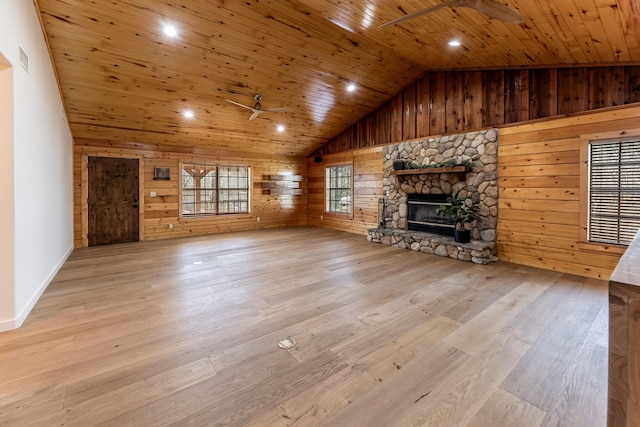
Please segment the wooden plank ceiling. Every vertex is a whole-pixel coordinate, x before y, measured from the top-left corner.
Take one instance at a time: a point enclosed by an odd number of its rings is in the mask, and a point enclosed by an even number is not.
[[[381,24],[441,2],[437,0],[273,0],[219,1],[207,0],[34,0],[46,32],[74,138],[172,147],[177,150],[211,149],[223,153],[306,157],[357,120],[382,104],[428,70],[474,69],[640,63],[640,39],[634,29],[638,11],[636,0],[499,0],[523,14],[524,24],[510,24],[488,17],[468,8],[447,8],[397,26],[380,29]],[[263,94],[262,107],[285,107],[291,111],[263,114],[249,122],[250,111],[227,102],[227,98],[251,106],[254,94]],[[177,26],[178,37],[171,39],[162,34],[165,22]],[[458,38],[463,46],[454,49],[447,46],[448,40]],[[350,93],[345,90],[349,82],[357,83],[357,89]],[[196,117],[185,119],[182,113],[190,109]],[[275,130],[278,123],[287,128],[281,134]]]

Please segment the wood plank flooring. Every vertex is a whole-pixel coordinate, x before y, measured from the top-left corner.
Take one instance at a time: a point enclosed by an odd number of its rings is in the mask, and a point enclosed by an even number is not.
[[[0,426],[406,426],[570,426],[593,427],[606,426],[608,318],[606,282],[501,262],[483,266],[367,242],[363,236],[310,227],[304,227],[79,249],[73,253],[20,329],[0,334]],[[298,344],[291,350],[280,349],[277,342],[291,336]]]

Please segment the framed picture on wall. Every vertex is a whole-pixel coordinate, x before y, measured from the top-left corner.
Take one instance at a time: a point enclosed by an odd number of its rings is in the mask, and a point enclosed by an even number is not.
[[[171,174],[170,167],[155,167],[154,170],[154,180],[170,180],[171,176]]]

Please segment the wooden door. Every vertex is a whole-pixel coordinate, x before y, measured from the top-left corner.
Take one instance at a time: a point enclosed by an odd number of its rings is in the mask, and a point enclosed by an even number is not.
[[[129,159],[94,157],[89,157],[88,162],[88,242],[89,246],[139,241],[139,236],[139,159]]]

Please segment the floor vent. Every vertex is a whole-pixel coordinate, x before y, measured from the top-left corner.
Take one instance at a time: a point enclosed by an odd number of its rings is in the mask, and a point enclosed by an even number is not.
[[[288,338],[281,340],[278,344],[278,346],[282,349],[288,350],[293,348],[296,346],[296,342],[293,338],[289,337]]]
[[[19,61],[23,68],[28,72],[29,70],[29,58],[27,54],[20,45],[19,48]]]

